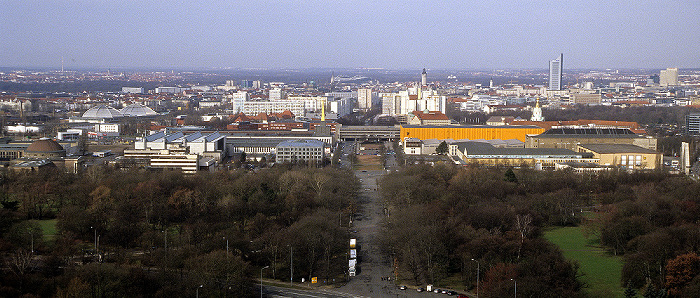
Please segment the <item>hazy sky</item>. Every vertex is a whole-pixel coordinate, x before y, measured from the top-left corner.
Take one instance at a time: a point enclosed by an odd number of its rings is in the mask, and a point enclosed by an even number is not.
[[[59,67],[64,56],[66,67],[130,67],[187,68],[193,67],[274,68],[346,67],[487,69],[496,68],[547,68],[549,61],[564,52],[564,68],[700,68],[700,0],[614,0],[406,1],[351,1],[339,0],[317,1],[232,1],[40,0],[0,0],[0,66]]]

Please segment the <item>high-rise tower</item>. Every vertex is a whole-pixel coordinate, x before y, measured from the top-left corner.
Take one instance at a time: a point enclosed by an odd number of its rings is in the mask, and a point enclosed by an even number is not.
[[[421,86],[427,86],[427,73],[425,68],[424,68],[422,73],[421,76]]]
[[[559,59],[551,60],[549,64],[549,90],[562,90],[562,83],[563,61],[563,54],[560,54]]]

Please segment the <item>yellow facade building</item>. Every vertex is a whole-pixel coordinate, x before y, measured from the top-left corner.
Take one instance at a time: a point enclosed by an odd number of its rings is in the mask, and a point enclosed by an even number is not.
[[[582,153],[592,153],[594,158],[599,159],[599,165],[620,167],[632,170],[653,170],[660,167],[662,159],[662,153],[629,144],[582,144],[577,146],[577,152]]]
[[[447,139],[459,140],[464,139],[475,140],[479,139],[490,140],[498,139],[503,140],[516,139],[525,142],[527,139],[527,135],[537,135],[546,131],[542,128],[537,126],[500,126],[474,125],[456,126],[458,125],[432,126],[402,125],[400,131],[401,140],[408,138],[416,138],[421,140],[434,139],[442,140]]]

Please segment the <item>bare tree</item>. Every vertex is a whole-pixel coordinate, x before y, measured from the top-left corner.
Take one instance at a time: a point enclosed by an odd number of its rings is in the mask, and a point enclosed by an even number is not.
[[[521,250],[525,239],[527,235],[531,230],[532,217],[529,213],[524,215],[516,215],[516,220],[515,224],[516,228],[519,233],[521,238],[520,243],[518,250],[518,254],[517,258],[519,259],[521,254]]]

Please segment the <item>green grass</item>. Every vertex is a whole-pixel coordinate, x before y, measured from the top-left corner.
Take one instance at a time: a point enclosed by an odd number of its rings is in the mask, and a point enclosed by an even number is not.
[[[53,241],[57,235],[57,231],[56,226],[57,221],[56,219],[53,219],[49,220],[35,220],[33,221],[39,224],[41,228],[43,233],[44,241]]]
[[[620,286],[622,263],[620,257],[610,255],[601,247],[597,243],[597,239],[587,239],[584,235],[581,227],[562,227],[546,231],[544,235],[546,239],[558,246],[563,252],[564,256],[568,259],[573,260],[579,263],[581,272],[584,274],[582,281],[588,284],[588,292],[595,297],[624,297],[623,293],[624,289]]]

